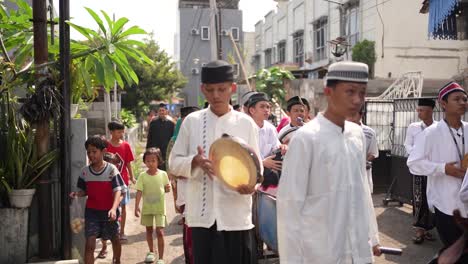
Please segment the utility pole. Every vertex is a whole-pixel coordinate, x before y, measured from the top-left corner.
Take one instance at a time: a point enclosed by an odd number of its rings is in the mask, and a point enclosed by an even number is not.
[[[39,211],[39,257],[43,259],[50,258],[53,254],[52,243],[53,225],[51,195],[51,182],[49,173],[44,173],[38,180],[37,192],[40,210]],[[47,0],[32,0],[33,19],[34,53],[34,61],[36,67],[48,62],[48,46],[47,23]],[[39,158],[48,153],[49,147],[50,129],[48,120],[40,121],[35,124],[36,132],[35,139],[35,143],[37,147],[37,154]],[[36,71],[36,80],[40,80],[47,77],[49,73],[46,66]]]
[[[223,59],[222,40],[222,36],[221,34],[222,26],[222,17],[221,8],[219,8],[217,14],[218,17],[217,22],[217,29],[218,53],[218,59],[221,60]]]
[[[60,58],[61,80],[63,80],[61,87],[62,103],[62,114],[60,118],[61,124],[60,128],[61,153],[61,179],[62,197],[61,209],[62,216],[61,229],[62,259],[71,259],[71,244],[70,219],[69,194],[71,190],[71,154],[70,103],[71,99],[70,90],[71,86],[70,75],[70,63],[71,59],[70,54],[70,26],[66,23],[70,18],[70,9],[69,0],[59,0],[59,30],[60,38],[59,42],[60,48]]]
[[[216,60],[218,57],[218,48],[217,44],[218,40],[218,33],[216,24],[217,16],[217,11],[216,0],[210,0],[210,11],[211,9],[210,16],[210,32],[211,58],[212,60]]]

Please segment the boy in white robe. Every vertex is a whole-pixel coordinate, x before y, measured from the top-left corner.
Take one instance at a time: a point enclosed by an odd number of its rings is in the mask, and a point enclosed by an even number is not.
[[[256,264],[256,250],[254,228],[252,221],[252,194],[255,188],[247,186],[242,186],[235,190],[230,189],[215,175],[212,163],[208,158],[209,149],[212,143],[224,134],[228,134],[240,138],[253,148],[254,152],[259,156],[258,139],[258,128],[251,118],[244,114],[233,110],[229,103],[232,92],[235,88],[232,66],[224,61],[216,61],[206,64],[202,69],[202,81],[201,90],[209,104],[208,108],[192,113],[185,118],[170,156],[170,171],[175,175],[182,175],[188,178],[186,189],[186,218],[187,224],[192,230],[192,240],[194,264],[241,264]]]
[[[368,66],[362,63],[350,62],[339,62],[331,65],[326,80],[326,87],[324,91],[327,97],[328,105],[324,113],[320,113],[311,121],[298,130],[292,139],[283,163],[283,174],[280,180],[277,198],[278,239],[280,260],[282,264],[320,263],[325,264],[348,263],[361,264],[373,262],[373,253],[379,256],[377,225],[366,174],[366,148],[365,139],[362,129],[354,123],[345,121],[346,117],[358,112],[364,102],[368,77]]]

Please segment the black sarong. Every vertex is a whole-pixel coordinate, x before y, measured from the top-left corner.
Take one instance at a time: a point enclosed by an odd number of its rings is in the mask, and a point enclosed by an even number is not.
[[[256,264],[257,262],[255,236],[253,229],[241,231],[217,231],[216,222],[212,227],[208,228],[192,227],[192,240],[194,264]]]
[[[427,186],[427,177],[423,176],[413,175],[413,225],[414,227],[423,229],[427,231],[434,228],[434,216],[432,212],[430,212],[428,205],[426,192]]]

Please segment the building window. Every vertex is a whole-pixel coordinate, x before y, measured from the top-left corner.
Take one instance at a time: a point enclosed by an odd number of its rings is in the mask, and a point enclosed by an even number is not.
[[[235,41],[239,41],[240,38],[239,29],[238,27],[232,27],[231,29],[231,33],[233,38]]]
[[[203,27],[201,27],[201,39],[204,40],[210,40],[210,31],[209,27],[205,26]]]
[[[260,55],[255,55],[253,58],[253,64],[255,68],[255,72],[256,71],[260,70]]]
[[[346,11],[346,30],[347,40],[351,47],[355,45],[359,40],[359,10],[357,5],[354,5],[349,7]]]
[[[285,63],[286,61],[286,41],[281,41],[283,42],[278,43],[277,50],[277,62],[280,63]]]
[[[265,50],[265,68],[271,67],[272,65],[272,49],[269,49]]]
[[[299,32],[294,33],[293,38],[293,49],[294,63],[298,64],[300,68],[301,67],[302,67],[304,63],[304,51],[303,46],[304,42],[303,38],[304,34],[303,31],[299,31]]]
[[[318,61],[326,59],[326,46],[327,40],[326,42],[327,34],[327,19],[323,19],[316,21],[314,24],[314,60]]]

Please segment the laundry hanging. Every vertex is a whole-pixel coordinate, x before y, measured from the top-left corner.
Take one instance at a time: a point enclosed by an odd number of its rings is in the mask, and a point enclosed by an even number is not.
[[[457,33],[456,14],[458,10],[459,4],[459,0],[430,0],[429,5],[429,37],[436,39],[457,39]]]

